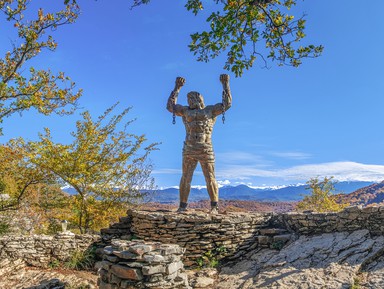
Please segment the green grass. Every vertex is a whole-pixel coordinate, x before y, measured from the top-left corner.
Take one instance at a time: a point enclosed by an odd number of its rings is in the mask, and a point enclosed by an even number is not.
[[[357,277],[355,277],[353,283],[350,288],[351,289],[359,289],[361,288],[360,283],[360,279]]]
[[[10,232],[10,225],[8,223],[1,221],[0,222],[0,236],[3,235],[4,235]]]
[[[85,270],[92,269],[94,265],[95,261],[95,249],[97,248],[92,247],[92,248],[82,251],[79,250],[74,252],[70,257],[64,264],[65,267],[69,269],[81,270]]]
[[[203,256],[197,259],[196,262],[199,268],[215,268],[219,266],[219,260],[221,255],[226,253],[227,249],[226,248],[222,246],[223,247],[218,247],[212,250],[210,250],[204,253]]]

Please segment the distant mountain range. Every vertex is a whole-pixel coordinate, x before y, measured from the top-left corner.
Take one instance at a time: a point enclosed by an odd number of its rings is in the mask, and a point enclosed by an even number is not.
[[[281,188],[252,188],[245,185],[240,185],[238,186],[227,186],[219,188],[219,197],[223,200],[243,200],[256,201],[275,202],[298,201],[310,193],[306,185],[292,185]],[[179,190],[175,188],[168,188],[166,189],[152,191],[153,195],[152,197],[154,202],[165,203],[171,203],[178,202],[179,198]],[[335,194],[349,194],[361,188],[373,185],[376,185],[371,182],[340,182],[335,185],[336,190]],[[189,197],[189,202],[197,202],[197,201],[209,199],[209,197],[206,189],[192,188]],[[384,190],[384,183],[383,185],[383,192]]]
[[[377,204],[384,203],[384,182],[380,182],[382,183],[375,183],[365,187],[360,188],[349,194],[345,195],[340,195],[339,197],[343,203],[344,202],[348,203],[351,205],[360,205],[367,206],[373,204]]]
[[[290,185],[285,187],[275,188],[277,187],[253,188],[243,185],[237,186],[224,186],[219,189],[219,196],[220,200],[267,202],[274,204],[281,202],[293,202],[302,200],[304,196],[310,194],[310,191],[306,189],[307,185]],[[380,183],[366,182],[340,182],[335,185],[336,191],[333,193],[338,194],[339,200],[350,205],[359,205],[368,206],[372,204],[384,204],[384,181]],[[154,190],[150,192],[150,201],[165,204],[173,204],[179,202],[179,190],[176,188],[166,188],[168,189]],[[190,194],[189,199],[189,203],[210,200],[206,188],[192,188]],[[61,188],[65,192],[71,195],[77,194],[72,187]]]
[[[277,188],[273,187],[269,188],[253,188],[243,185],[237,186],[224,186],[219,189],[219,198],[222,200],[237,200],[248,201],[271,202],[286,202],[302,200],[304,196],[310,194],[310,191],[306,189],[307,185],[291,185],[284,187]],[[366,182],[340,182],[335,185],[336,190],[334,194],[340,194],[340,199],[353,205],[361,204],[366,205],[373,203],[379,203],[384,201],[384,182],[380,183]],[[151,201],[161,203],[174,203],[179,201],[179,191],[176,187],[151,191]],[[201,200],[208,200],[209,198],[206,188],[191,188],[189,202],[197,202]],[[76,194],[75,190],[71,187],[67,187],[62,190],[71,195]]]

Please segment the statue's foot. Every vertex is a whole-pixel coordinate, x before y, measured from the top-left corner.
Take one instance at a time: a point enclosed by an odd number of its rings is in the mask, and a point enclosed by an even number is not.
[[[177,213],[182,213],[187,211],[187,208],[179,207],[177,211]]]
[[[210,212],[210,214],[218,214],[219,213],[218,208],[219,207],[211,207]]]
[[[217,214],[219,213],[218,208],[218,202],[216,201],[211,201],[211,205],[210,214]]]
[[[187,210],[188,203],[184,202],[180,202],[179,207],[177,211],[179,213],[186,212]]]

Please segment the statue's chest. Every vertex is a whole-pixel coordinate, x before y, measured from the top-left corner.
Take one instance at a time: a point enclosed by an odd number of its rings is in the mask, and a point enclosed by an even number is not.
[[[189,110],[185,113],[184,117],[187,123],[188,122],[197,122],[195,121],[202,122],[212,122],[212,114],[205,110]]]

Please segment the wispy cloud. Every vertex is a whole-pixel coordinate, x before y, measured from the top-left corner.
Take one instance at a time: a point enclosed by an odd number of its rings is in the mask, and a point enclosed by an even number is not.
[[[293,167],[282,171],[287,177],[294,178],[307,179],[311,177],[318,176],[334,176],[336,180],[343,181],[382,181],[384,178],[384,166],[382,165],[363,164],[354,162],[329,162],[331,163],[315,164],[311,164]]]
[[[217,176],[222,179],[225,178],[225,179],[236,180],[248,180],[254,177],[276,177],[279,175],[273,170],[262,169],[254,166],[240,165],[224,165],[226,166],[219,167],[217,171]]]
[[[175,169],[166,168],[162,169],[157,169],[152,171],[152,174],[180,174],[182,173],[181,169]]]
[[[180,175],[182,174],[182,170],[181,169],[163,168],[161,169],[157,169],[152,171],[151,173],[155,175]],[[195,171],[194,174],[195,175],[202,175],[202,172],[200,167],[198,166]]]
[[[309,159],[312,155],[307,153],[299,152],[270,152],[270,155],[286,159],[296,160],[300,160]]]
[[[221,187],[231,185],[231,182],[228,180],[218,180],[217,182],[219,187]]]
[[[217,174],[219,178],[234,180],[247,180],[258,177],[267,178],[276,178],[285,180],[306,181],[311,178],[315,177],[334,176],[336,180],[343,181],[372,181],[376,182],[384,180],[384,165],[378,165],[364,164],[358,163],[345,161],[347,162],[333,162],[317,164],[311,164],[289,167],[291,168],[273,169],[261,169],[258,167],[239,165],[227,166],[218,170]]]
[[[218,153],[216,155],[216,159],[225,164],[239,164],[239,163],[243,165],[250,164],[255,164],[252,166],[257,167],[268,167],[273,165],[273,162],[267,160],[263,157],[262,156],[246,152],[238,151],[230,151],[232,152],[228,152]]]
[[[380,182],[384,180],[384,165],[366,164],[348,161],[341,162],[332,162],[316,164],[310,164],[295,166],[284,168],[275,168],[271,166],[260,167],[259,165],[241,164],[235,164],[227,163],[222,165],[216,166],[216,175],[219,186],[245,184],[252,186],[257,183],[259,184],[261,180],[271,185],[277,184],[281,185],[283,184],[302,183],[307,181],[311,178],[317,177],[322,178],[326,176],[332,176],[339,181],[359,181]],[[181,169],[159,169],[152,172],[155,175],[181,175]],[[202,177],[202,171],[197,169],[193,175]],[[204,183],[200,183],[204,185],[205,183],[203,179],[200,180]],[[244,153],[242,157],[247,156]]]

